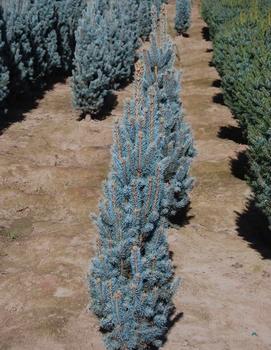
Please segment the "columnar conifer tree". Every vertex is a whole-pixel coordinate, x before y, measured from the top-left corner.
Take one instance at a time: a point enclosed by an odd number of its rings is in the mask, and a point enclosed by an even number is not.
[[[172,42],[167,33],[166,16],[163,8],[161,12],[159,20],[155,20],[157,14],[153,12],[152,17],[154,18],[153,27],[153,31],[150,37],[150,49],[144,53],[145,70],[144,83],[144,88],[146,92],[152,84],[157,83],[158,89],[157,95],[158,95],[159,108],[164,116],[166,142],[163,152],[164,156],[170,158],[171,160],[164,174],[164,180],[167,192],[167,209],[169,215],[175,215],[177,211],[185,207],[189,201],[189,194],[193,185],[193,180],[189,174],[191,163],[195,153],[191,131],[188,125],[184,120],[183,108],[180,99],[180,73],[174,68],[175,58],[175,50]]]
[[[127,13],[127,6],[125,6],[117,0],[111,0],[107,11],[104,11],[104,15],[106,19],[107,31],[106,37],[107,37],[108,54],[110,59],[110,70],[107,72],[110,77],[110,85],[115,88],[122,82],[130,78],[132,72],[132,68],[134,64],[135,48],[136,50],[138,36],[136,27],[134,29],[133,23],[129,23],[129,13]]]
[[[175,27],[176,31],[180,34],[182,34],[186,33],[190,26],[191,20],[191,0],[176,0],[176,8]]]
[[[116,126],[112,151],[112,169],[104,188],[104,199],[100,205],[100,212],[97,221],[100,236],[97,256],[93,259],[90,280],[90,290],[92,298],[92,309],[100,319],[101,327],[105,333],[105,342],[107,349],[149,349],[152,345],[160,347],[162,338],[166,330],[169,317],[173,310],[172,297],[176,287],[169,256],[165,233],[165,224],[162,217],[164,192],[163,172],[167,161],[161,152],[164,141],[163,132],[164,125],[159,111],[155,87],[150,88],[147,97],[142,87],[142,80],[143,68],[140,62],[137,66],[135,96],[126,106],[122,122]]]
[[[85,113],[98,114],[103,106],[104,98],[110,93],[110,89],[116,88],[122,82],[130,78],[132,73],[134,60],[139,43],[139,36],[145,37],[150,27],[147,23],[147,16],[150,23],[150,11],[147,11],[142,17],[142,13],[145,4],[147,9],[150,7],[149,3],[157,1],[155,0],[132,0],[120,2],[116,0],[106,0],[102,1],[94,0],[88,7],[93,7],[92,13],[85,11],[83,17],[85,18],[80,21],[76,36],[75,68],[73,72],[73,85],[74,103],[77,109]],[[93,53],[93,47],[96,47],[99,52],[98,58],[92,57]],[[89,15],[93,16],[93,19],[86,20]],[[90,41],[91,36],[96,38]],[[96,27],[91,28],[96,22]],[[160,6],[161,0],[157,0]],[[98,29],[97,26],[104,26]],[[93,89],[94,95],[91,94]],[[99,75],[97,79],[97,71]]]
[[[92,301],[92,309],[99,318],[107,349],[112,350],[135,349],[140,350],[149,349],[153,346],[160,347],[166,330],[169,318],[174,308],[172,298],[177,286],[170,261],[165,231],[167,225],[164,216],[167,212],[167,190],[165,180],[165,172],[171,160],[164,152],[166,145],[166,110],[161,110],[160,97],[160,89],[156,80],[147,89],[145,83],[149,71],[141,60],[137,63],[134,87],[134,96],[126,105],[122,120],[116,125],[112,150],[112,160],[111,171],[104,186],[104,197],[100,204],[100,212],[96,220],[99,232],[98,249],[97,254],[92,263],[89,282]]]
[[[86,7],[86,0],[58,0],[57,3],[58,23],[57,27],[58,43],[58,51],[61,58],[61,69],[66,72],[70,72],[72,68],[74,55],[75,45],[75,32],[77,28],[79,20],[81,17],[83,9]]]
[[[75,65],[73,72],[73,98],[75,107],[85,113],[97,114],[101,109],[104,103],[104,99],[108,95],[110,87],[110,78],[109,73],[111,69],[110,62],[110,54],[108,46],[107,29],[106,19],[102,12],[100,11],[98,1],[88,2],[87,7],[84,11],[76,32]]]
[[[2,0],[3,5],[5,24],[6,54],[8,67],[10,72],[10,89],[15,95],[25,92],[29,87],[29,83],[33,80],[34,74],[34,52],[31,40],[31,29],[29,25],[28,18],[31,7],[31,2],[28,0]]]
[[[5,101],[8,95],[9,91],[8,85],[9,83],[9,73],[8,69],[6,65],[5,49],[4,32],[4,25],[1,6],[0,9],[0,113],[4,113],[3,112],[5,108]]]
[[[57,6],[55,0],[34,0],[29,13],[29,21],[31,32],[31,46],[35,53],[34,60],[34,69],[35,75],[34,79],[39,81],[43,78],[50,75],[61,67],[61,63],[60,56],[58,52],[57,31]]]

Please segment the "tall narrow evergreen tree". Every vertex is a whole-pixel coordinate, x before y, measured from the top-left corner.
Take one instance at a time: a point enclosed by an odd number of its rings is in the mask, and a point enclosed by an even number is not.
[[[32,46],[31,35],[31,29],[28,20],[28,16],[32,6],[30,0],[3,0],[2,4],[3,4],[5,24],[6,56],[8,66],[10,73],[10,89],[13,95],[17,95],[23,93],[29,89],[30,81],[32,81],[34,76],[34,57],[35,53]]]
[[[40,81],[46,77],[51,75],[61,67],[61,60],[58,52],[57,31],[57,7],[56,0],[34,0],[28,15],[29,22],[31,33],[31,46],[35,53],[34,60],[34,81]]]
[[[108,45],[106,17],[100,12],[98,1],[95,0],[88,3],[87,7],[84,11],[76,32],[75,65],[73,72],[73,80],[72,84],[73,92],[73,99],[75,107],[84,113],[89,113],[94,115],[99,113],[104,103],[105,97],[109,94],[110,88],[110,78],[109,73],[111,69],[110,62],[110,54]]]
[[[121,82],[124,82],[131,77],[132,70],[134,63],[135,51],[138,37],[137,30],[135,33],[130,20],[127,11],[127,5],[121,3],[117,0],[111,0],[108,7],[108,10],[104,11],[104,15],[106,20],[107,31],[106,36],[108,42],[106,44],[108,48],[108,54],[110,62],[108,74],[110,77],[110,85],[116,89]]]
[[[190,147],[195,152],[190,143],[192,137],[185,139],[180,125],[182,121],[181,107],[179,99],[179,77],[169,62],[174,62],[174,51],[169,50],[163,51],[158,44],[158,36],[165,46],[168,40],[163,40],[162,35],[166,38],[165,29],[165,16],[163,13],[158,24],[154,24],[155,32],[152,36],[157,38],[152,43],[152,49],[137,63],[134,87],[134,96],[126,105],[123,116],[117,125],[114,134],[111,171],[104,187],[104,197],[100,204],[100,212],[96,220],[99,233],[97,256],[92,261],[89,282],[92,301],[92,309],[99,318],[107,349],[112,350],[142,350],[161,346],[163,338],[167,330],[169,318],[174,308],[172,298],[178,283],[174,278],[170,260],[165,232],[167,225],[165,217],[169,212],[169,200],[173,199],[169,194],[171,186],[166,178],[172,161],[176,161],[175,154],[171,148],[175,148],[178,161],[186,161],[187,152],[182,152],[183,158],[179,156],[179,145],[176,140],[181,133],[182,150]],[[158,67],[166,67],[163,72],[159,72]],[[175,178],[177,173],[173,171]]]
[[[182,34],[186,33],[190,26],[191,20],[191,0],[176,0],[176,8],[175,27],[176,31],[180,34]]]
[[[58,47],[58,51],[61,58],[61,69],[65,72],[71,72],[72,68],[74,55],[75,45],[75,32],[77,28],[80,17],[81,18],[83,10],[86,6],[86,0],[57,0],[57,9],[58,19],[57,23]]]
[[[6,65],[5,49],[4,32],[4,23],[2,13],[2,9],[0,5],[0,111],[1,115],[4,111],[6,106],[5,107],[5,102],[9,92],[9,86],[8,88],[9,80],[9,73],[8,69]]]
[[[153,16],[154,20],[153,27],[153,31],[150,38],[150,49],[144,53],[145,68],[144,87],[146,92],[152,84],[156,83],[158,88],[157,96],[161,112],[164,116],[166,142],[163,152],[165,157],[169,157],[171,160],[164,174],[164,181],[166,185],[167,193],[167,205],[168,215],[175,215],[177,211],[185,207],[189,201],[189,194],[193,185],[193,180],[189,174],[191,163],[195,153],[191,131],[184,119],[183,109],[180,97],[180,73],[174,68],[175,58],[175,50],[171,39],[167,34],[166,16],[164,6],[161,11],[160,18],[156,20],[157,15],[154,8]]]
[[[116,127],[112,152],[112,169],[104,188],[104,199],[101,203],[97,223],[100,237],[98,245],[98,253],[92,262],[90,281],[90,290],[92,298],[92,309],[99,318],[101,327],[105,333],[105,343],[108,350],[135,349],[142,350],[161,345],[163,336],[166,331],[169,318],[173,310],[172,297],[176,288],[165,235],[165,224],[162,218],[164,190],[163,174],[167,160],[163,157],[162,150],[164,141],[163,124],[159,110],[155,87],[150,87],[147,97],[142,86],[143,68],[139,62],[137,66],[135,89],[135,96],[127,105],[125,109],[122,122]]]

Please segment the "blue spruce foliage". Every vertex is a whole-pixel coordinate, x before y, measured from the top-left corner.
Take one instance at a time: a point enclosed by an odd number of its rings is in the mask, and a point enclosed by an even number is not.
[[[86,7],[86,0],[57,0],[58,23],[57,27],[58,43],[58,51],[61,58],[61,69],[65,72],[69,73],[72,70],[74,54],[75,46],[75,32],[77,28],[79,20],[81,17],[83,9]]]
[[[182,34],[186,33],[190,26],[191,20],[191,0],[176,0],[176,8],[175,27],[176,31],[180,34]]]
[[[9,86],[8,88],[9,82],[9,73],[8,69],[6,65],[5,49],[4,32],[4,23],[2,13],[2,9],[0,6],[0,114],[1,112],[2,114],[5,109],[5,102],[9,92]]]
[[[61,60],[58,51],[57,28],[57,5],[55,0],[34,0],[34,1],[29,12],[28,19],[31,32],[31,46],[35,53],[34,60],[34,81],[40,81],[46,77],[51,75],[61,67]]]
[[[117,0],[111,0],[107,11],[104,11],[104,15],[106,19],[107,28],[108,52],[110,56],[110,70],[107,72],[110,77],[110,85],[116,89],[120,83],[124,82],[131,77],[132,70],[134,63],[135,50],[137,45],[137,39],[138,35],[133,23],[130,23],[130,18],[127,12],[127,7],[125,6]]]
[[[153,7],[153,30],[150,37],[150,49],[144,52],[145,72],[143,85],[146,92],[152,84],[156,84],[158,90],[157,93],[160,110],[165,117],[165,137],[166,141],[163,153],[165,157],[169,157],[171,161],[165,171],[164,180],[166,186],[167,198],[166,207],[169,216],[174,215],[189,203],[189,193],[193,186],[193,180],[189,174],[192,160],[196,153],[193,144],[193,139],[191,131],[184,119],[183,107],[180,98],[180,73],[174,68],[175,58],[175,50],[172,42],[167,33],[166,14],[163,6],[159,20],[157,18],[157,13]]]
[[[35,54],[32,46],[31,33],[31,29],[29,25],[28,18],[32,6],[30,0],[7,0],[3,2],[5,25],[6,54],[8,67],[10,72],[10,89],[14,96],[23,93],[29,89],[30,81],[32,81],[34,77],[34,56]]]
[[[89,113],[94,115],[99,113],[103,106],[105,97],[109,94],[110,88],[110,77],[109,73],[111,68],[110,63],[111,59],[108,44],[108,40],[107,36],[108,30],[106,20],[102,12],[99,8],[98,1],[88,2],[87,8],[83,12],[82,18],[80,19],[78,27],[76,31],[76,42],[75,55],[72,86],[73,92],[73,100],[76,108],[84,113]]]
[[[131,101],[126,105],[122,121],[116,126],[112,151],[112,168],[104,188],[104,198],[100,205],[100,213],[97,219],[97,224],[100,236],[98,243],[98,253],[92,262],[90,281],[90,291],[92,298],[92,308],[94,312],[100,319],[100,325],[105,334],[105,343],[108,350],[126,349],[147,349],[153,346],[161,346],[163,337],[166,331],[169,318],[173,310],[172,297],[178,284],[174,279],[168,249],[165,231],[165,223],[162,216],[165,191],[165,185],[163,181],[163,175],[168,159],[163,158],[162,149],[165,141],[163,135],[164,126],[159,110],[155,87],[150,87],[147,95],[142,87],[143,79],[143,64],[139,62],[136,69],[135,94]]]
[[[175,280],[169,255],[166,235],[167,221],[165,217],[170,213],[171,199],[175,208],[174,200],[176,191],[180,195],[180,188],[185,187],[181,198],[176,197],[177,203],[185,204],[188,191],[191,187],[191,180],[187,174],[194,151],[191,135],[187,125],[183,123],[179,95],[179,76],[173,67],[175,54],[171,42],[166,34],[165,12],[163,8],[161,17],[157,19],[157,12],[153,11],[154,21],[151,48],[136,65],[134,88],[134,95],[125,107],[122,119],[116,125],[113,142],[111,171],[104,186],[104,197],[100,203],[99,214],[96,220],[99,233],[97,254],[92,261],[89,279],[89,284],[93,311],[100,320],[100,325],[103,332],[106,348],[110,350],[140,350],[160,347],[168,327],[168,321],[174,309],[172,298],[179,282]],[[178,161],[178,166],[170,163]]]
[[[101,1],[95,0],[87,6],[93,10],[84,11],[83,18],[80,22],[76,34],[76,43],[73,76],[73,86],[74,104],[76,108],[85,114],[89,113],[93,115],[99,114],[103,106],[105,97],[109,95],[112,89],[116,88],[123,82],[129,80],[132,74],[134,61],[139,43],[140,35],[145,39],[150,29],[151,16],[149,11],[143,14],[144,9],[149,9],[153,0],[133,0],[120,2],[116,0],[105,0]],[[98,57],[94,55],[94,49],[99,51]],[[159,7],[162,0],[157,0]]]

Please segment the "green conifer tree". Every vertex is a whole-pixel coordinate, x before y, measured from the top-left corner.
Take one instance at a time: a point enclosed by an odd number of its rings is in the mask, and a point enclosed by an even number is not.
[[[176,0],[176,8],[175,27],[176,31],[180,34],[182,34],[186,33],[190,26],[191,22],[191,6],[192,8],[191,0]]]
[[[0,7],[0,111],[1,115],[4,111],[6,106],[5,107],[5,102],[9,92],[9,86],[8,88],[9,82],[9,73],[8,69],[6,65],[5,49],[4,32],[4,24],[1,5]]]

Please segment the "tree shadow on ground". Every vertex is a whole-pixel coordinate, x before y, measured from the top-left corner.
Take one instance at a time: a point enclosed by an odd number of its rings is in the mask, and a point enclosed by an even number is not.
[[[175,325],[179,320],[183,318],[184,315],[183,312],[181,312],[175,313],[176,310],[175,309],[171,316],[167,326],[168,331],[166,335],[161,339],[162,341],[162,347],[167,341],[167,336],[169,332]],[[157,350],[161,348],[159,347],[160,348],[153,346],[145,349],[148,350]]]
[[[224,100],[223,93],[219,92],[220,93],[215,94],[212,99],[214,103],[221,105],[225,105]]]
[[[217,135],[219,138],[224,139],[230,140],[236,143],[241,144],[246,144],[247,142],[243,135],[242,130],[241,128],[236,126],[230,125],[226,126],[224,126],[220,127],[220,128]]]
[[[117,95],[113,94],[115,93],[109,93],[105,98],[103,106],[100,112],[94,115],[90,115],[91,119],[100,121],[104,120],[111,115],[111,114],[113,110],[118,104],[118,100]],[[79,112],[79,116],[76,120],[80,121],[86,118],[90,114],[86,112]]]
[[[213,48],[208,48],[207,50],[206,48],[206,53],[210,53],[213,52]]]
[[[201,31],[203,39],[206,41],[211,41],[210,36],[209,28],[206,26],[204,26]]]
[[[259,252],[264,259],[271,259],[271,233],[268,227],[268,221],[267,219],[256,206],[254,200],[250,199],[247,203],[245,211],[241,213],[235,212],[237,215],[236,223],[237,225],[238,235],[248,242],[250,247],[255,250]]]
[[[178,228],[183,227],[189,224],[191,219],[195,216],[191,215],[189,215],[189,213],[191,209],[190,202],[187,206],[179,210],[174,216],[170,216],[169,218],[169,222],[171,227]]]
[[[7,113],[0,118],[0,135],[13,124],[17,122],[22,122],[25,118],[25,114],[29,112],[38,106],[39,100],[43,98],[47,92],[53,90],[56,83],[65,83],[67,76],[55,76],[57,77],[50,78],[45,81],[42,87],[33,87],[29,92],[19,96],[13,96],[9,97],[7,104]]]
[[[231,173],[237,178],[238,178],[244,181],[246,180],[246,176],[248,175],[248,169],[249,167],[248,162],[248,158],[246,150],[241,152],[239,152],[237,158],[234,158],[230,160]]]
[[[217,79],[213,81],[212,86],[213,87],[220,88],[221,86],[221,82],[222,84],[221,79]]]

